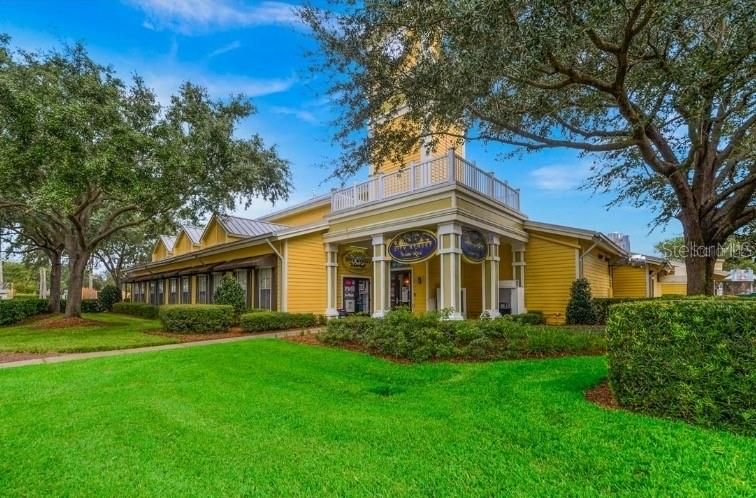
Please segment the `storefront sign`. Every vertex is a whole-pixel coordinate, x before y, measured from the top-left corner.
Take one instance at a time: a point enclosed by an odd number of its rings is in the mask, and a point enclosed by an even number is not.
[[[467,262],[476,264],[483,262],[487,254],[487,246],[485,237],[479,230],[462,230],[461,245],[463,257]]]
[[[437,240],[435,234],[429,231],[423,230],[411,230],[396,235],[391,241],[388,246],[388,252],[392,259],[401,263],[415,263],[423,261],[429,258],[435,254],[437,247]]]
[[[366,272],[368,268],[370,260],[367,249],[359,246],[348,246],[342,256],[342,264],[345,270],[356,273],[361,274]]]

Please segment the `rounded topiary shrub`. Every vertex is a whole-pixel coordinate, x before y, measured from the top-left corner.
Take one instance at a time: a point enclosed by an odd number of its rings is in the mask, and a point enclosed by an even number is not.
[[[719,299],[676,300],[662,300],[617,304],[610,308],[607,329],[609,377],[612,388],[621,406],[655,415],[683,419],[696,424],[729,429],[756,436],[756,302],[745,300]]]
[[[222,280],[214,295],[214,303],[220,305],[227,305],[232,306],[236,317],[240,316],[245,311],[246,307],[245,294],[243,289],[236,279],[229,275],[226,275]]]
[[[112,311],[113,305],[121,301],[122,298],[120,289],[114,285],[106,285],[99,292],[98,296],[99,306],[102,310],[107,311]]]
[[[181,333],[197,333],[218,332],[227,331],[233,322],[234,311],[232,306],[224,305],[169,305],[159,307],[159,317],[166,331]]]
[[[566,319],[568,324],[594,324],[596,321],[596,316],[593,304],[590,283],[586,278],[581,278],[574,281],[571,287],[569,300],[566,312]]]

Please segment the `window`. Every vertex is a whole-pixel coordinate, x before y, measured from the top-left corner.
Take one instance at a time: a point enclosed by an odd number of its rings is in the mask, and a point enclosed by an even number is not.
[[[236,270],[235,276],[237,281],[240,285],[244,292],[244,298],[246,304],[248,301],[248,270]]]
[[[181,277],[181,304],[191,304],[191,290],[190,277]]]
[[[217,272],[212,274],[212,283],[211,290],[209,298],[209,302],[212,303],[214,300],[215,293],[222,281],[223,277],[222,273]]]
[[[157,304],[156,297],[156,285],[155,281],[150,281],[147,285],[148,295],[148,299],[149,303],[154,305]]]
[[[178,280],[174,278],[168,281],[169,293],[169,304],[178,304]]]
[[[207,275],[197,275],[197,304],[208,304],[208,279]]]
[[[162,280],[158,280],[157,283],[157,302],[156,304],[160,305],[164,304],[164,281]]]
[[[265,309],[272,309],[272,268],[263,268],[258,271],[258,298],[259,302],[258,307]]]

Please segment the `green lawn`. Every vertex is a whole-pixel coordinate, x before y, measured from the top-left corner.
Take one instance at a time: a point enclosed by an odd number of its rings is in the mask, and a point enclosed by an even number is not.
[[[548,360],[479,363],[397,364],[357,353],[271,340],[263,340],[6,370],[0,372],[0,496],[325,496],[586,496],[612,494],[630,496],[752,496],[756,491],[756,440],[628,413],[606,411],[584,401],[582,391],[606,376],[603,357],[576,357]]]
[[[82,318],[104,322],[104,325],[50,329],[42,329],[37,327],[34,322],[23,325],[0,327],[0,352],[24,352],[35,353],[58,352],[81,352],[120,349],[174,343],[178,341],[170,338],[145,333],[161,329],[160,321],[108,313],[97,313],[95,314],[84,314]]]

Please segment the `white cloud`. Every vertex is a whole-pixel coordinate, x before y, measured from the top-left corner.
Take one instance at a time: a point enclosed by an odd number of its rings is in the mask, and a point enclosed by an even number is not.
[[[232,42],[209,53],[207,58],[212,58],[226,53],[237,49],[241,47],[240,41],[236,40]]]
[[[147,13],[149,26],[154,29],[159,28],[169,29],[188,34],[198,31],[260,25],[301,25],[301,21],[296,13],[294,5],[275,1],[266,1],[254,6],[249,6],[234,0],[126,0]]]
[[[300,109],[287,107],[273,107],[272,111],[277,114],[294,116],[304,122],[311,124],[319,124],[320,121],[312,112]]]
[[[566,191],[573,190],[580,186],[584,181],[589,173],[590,167],[586,165],[578,164],[572,165],[554,165],[541,167],[533,170],[530,174],[537,188],[548,191]]]

